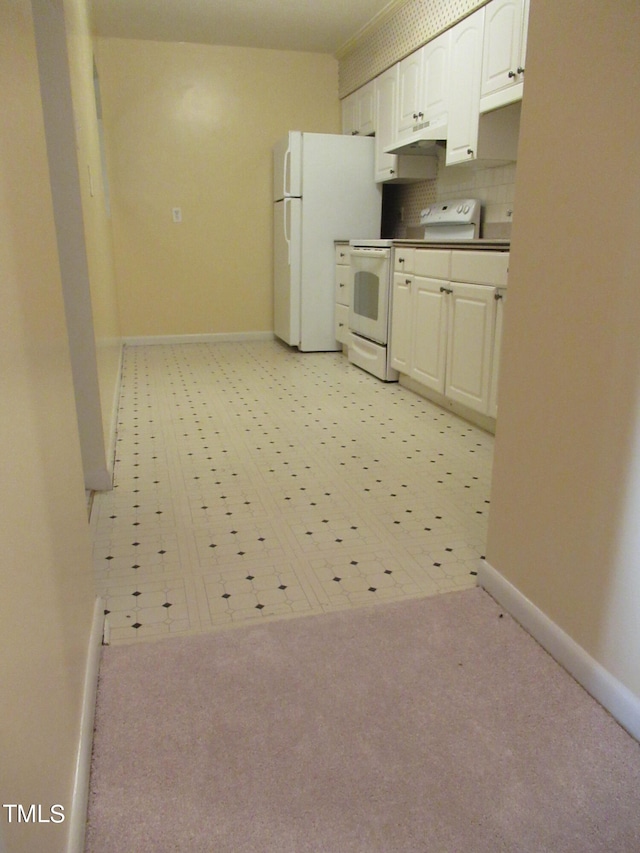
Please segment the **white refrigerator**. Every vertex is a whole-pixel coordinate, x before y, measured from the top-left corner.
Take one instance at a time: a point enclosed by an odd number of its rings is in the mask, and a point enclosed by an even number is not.
[[[379,237],[381,221],[381,188],[374,180],[374,138],[290,131],[274,148],[273,194],[274,206],[274,332],[277,337],[302,351],[334,351],[342,348],[335,338],[334,321],[334,275],[335,263],[334,240]]]

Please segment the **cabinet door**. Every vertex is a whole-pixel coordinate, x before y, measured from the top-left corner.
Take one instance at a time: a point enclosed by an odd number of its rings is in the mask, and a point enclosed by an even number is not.
[[[523,0],[493,0],[485,7],[485,21],[481,93],[482,97],[516,84],[523,74],[521,62],[523,30]]]
[[[375,99],[374,80],[342,99],[342,132],[346,135],[373,135],[375,131]]]
[[[412,278],[404,273],[395,273],[393,281],[391,311],[391,331],[389,343],[392,367],[404,374],[408,374],[410,367],[411,339],[412,327],[411,321],[412,315],[411,299],[412,295]]]
[[[358,113],[357,131],[359,135],[368,136],[372,135],[376,132],[375,99],[375,81],[371,81],[357,91]]]
[[[350,267],[347,265],[337,265],[335,275],[335,301],[340,304],[348,306],[350,301]]]
[[[341,103],[342,115],[342,133],[345,135],[354,135],[357,131],[357,92],[354,92],[343,99]]]
[[[495,309],[495,322],[494,341],[492,359],[491,376],[488,414],[492,417],[497,418],[498,396],[498,388],[500,365],[500,358],[502,346],[502,337],[504,317],[504,313],[506,301],[506,290],[502,289],[496,289],[494,293]]]
[[[446,115],[449,105],[449,93],[450,71],[449,67],[451,31],[447,31],[426,45],[423,49],[422,92],[421,107],[424,111],[424,121],[432,121]]]
[[[335,329],[334,333],[337,341],[343,344],[349,344],[351,336],[348,325],[348,319],[349,311],[348,306],[340,304],[336,304],[335,309]]]
[[[420,49],[407,57],[399,63],[398,105],[397,122],[397,138],[402,138],[411,132],[414,125],[423,120],[423,111],[420,102],[421,97],[422,59],[424,49]]]
[[[447,282],[437,279],[425,278],[414,276],[412,308],[413,313],[412,328],[412,344],[410,376],[426,386],[441,393],[445,391],[445,370],[447,350],[448,302],[450,288]]]
[[[446,165],[450,165],[474,160],[477,156],[479,117],[480,89],[484,16],[483,7],[451,29],[451,77],[454,82],[449,93],[449,112],[448,135],[446,153]]]
[[[396,135],[396,122],[398,71],[397,64],[375,79],[376,119],[375,150],[375,178],[378,183],[393,178],[397,165],[397,155],[385,153],[384,149],[395,141]]]
[[[494,288],[483,285],[451,283],[447,361],[446,396],[484,414],[488,414],[495,317]]]

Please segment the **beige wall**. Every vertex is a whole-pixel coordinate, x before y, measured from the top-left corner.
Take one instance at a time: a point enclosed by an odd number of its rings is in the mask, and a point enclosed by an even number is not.
[[[94,602],[90,544],[83,490],[82,472],[49,181],[31,9],[26,0],[0,4],[0,245],[2,308],[0,312],[0,383],[3,391],[0,412],[0,542],[0,574],[2,589],[0,600],[0,788],[4,803],[62,803],[68,815],[78,734],[83,679]],[[0,828],[8,853],[59,853],[66,849],[67,824],[6,824],[6,810],[2,809]]]
[[[97,42],[97,61],[103,96],[121,325],[124,336],[142,336],[272,330],[272,211],[271,204],[272,146],[288,129],[339,132],[336,60],[324,55],[239,48],[110,39]],[[182,208],[182,224],[173,224],[171,213],[173,207]]]
[[[514,223],[488,546],[488,562],[629,689],[640,698],[640,463],[640,153],[636,143],[640,129],[640,5],[634,0],[603,3],[592,0],[532,0],[526,82],[516,185],[517,218]]]

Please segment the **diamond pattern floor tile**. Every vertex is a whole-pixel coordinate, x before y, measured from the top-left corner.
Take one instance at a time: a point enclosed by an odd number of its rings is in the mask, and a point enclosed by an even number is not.
[[[105,601],[112,643],[207,631],[248,621],[291,617],[472,587],[487,533],[493,437],[396,384],[384,384],[353,366],[339,353],[299,353],[273,341],[128,347],[125,351],[119,408],[114,490],[95,495],[91,516],[96,584]]]

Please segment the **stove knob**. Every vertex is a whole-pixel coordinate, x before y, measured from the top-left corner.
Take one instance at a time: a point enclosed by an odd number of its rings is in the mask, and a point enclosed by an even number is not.
[[[462,205],[458,205],[456,210],[458,211],[456,212],[460,214],[463,210],[463,209]]]
[[[464,213],[467,214],[469,212],[470,208],[470,206],[469,205],[465,205],[464,208]]]

